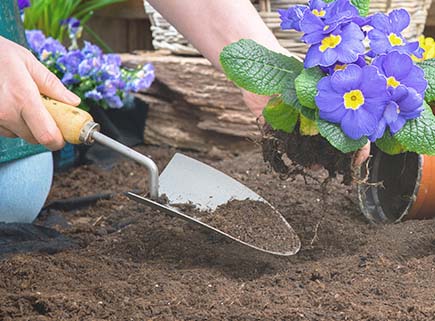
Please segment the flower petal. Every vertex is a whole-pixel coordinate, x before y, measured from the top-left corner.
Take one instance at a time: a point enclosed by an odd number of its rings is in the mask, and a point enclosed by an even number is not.
[[[384,114],[384,118],[388,124],[395,122],[398,118],[399,112],[399,105],[395,102],[390,102],[385,109]]]
[[[400,131],[402,129],[406,122],[406,119],[402,117],[398,117],[398,119],[394,122],[390,124],[389,125],[391,134],[393,135]]]
[[[410,16],[407,10],[406,10],[402,8],[401,9],[397,9],[392,11],[389,15],[389,19],[393,28],[393,32],[398,34],[399,33],[400,33],[409,26],[410,22]]]
[[[368,137],[371,142],[375,142],[378,139],[382,137],[383,137],[384,134],[386,129],[386,123],[385,119],[381,119],[374,133]]]
[[[337,71],[331,76],[331,85],[334,90],[339,93],[345,93],[354,89],[359,88],[362,80],[363,75],[362,68],[356,65],[352,64],[347,67],[347,68],[343,70]]]
[[[346,135],[355,140],[359,139],[364,136],[372,135],[377,128],[378,123],[377,119],[363,108],[359,108],[358,110],[348,110],[341,122],[341,126]]]

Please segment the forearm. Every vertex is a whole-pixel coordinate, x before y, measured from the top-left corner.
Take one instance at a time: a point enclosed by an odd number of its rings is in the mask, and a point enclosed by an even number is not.
[[[195,46],[205,57],[211,61],[214,66],[220,69],[219,59],[219,55],[224,46],[241,39],[251,39],[264,46],[272,50],[286,54],[289,54],[279,43],[272,33],[264,23],[254,7],[249,0],[185,0],[181,1],[173,0],[149,0],[149,2]]]

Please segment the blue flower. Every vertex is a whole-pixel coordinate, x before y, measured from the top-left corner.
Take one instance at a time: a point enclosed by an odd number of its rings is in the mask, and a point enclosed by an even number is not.
[[[155,73],[154,68],[152,64],[145,64],[142,69],[135,74],[133,80],[129,81],[126,86],[127,91],[139,92],[138,91],[146,89],[150,87],[155,78]]]
[[[300,23],[303,17],[306,10],[308,10],[308,6],[301,5],[297,5],[286,9],[278,9],[278,11],[280,15],[281,21],[281,29],[284,30],[292,30],[301,31]]]
[[[107,54],[103,55],[103,64],[112,65],[114,65],[120,67],[122,63],[121,58],[119,55],[115,54]]]
[[[41,48],[45,42],[46,38],[43,32],[39,30],[25,30],[27,41],[31,50],[35,53],[39,53]]]
[[[71,17],[67,19],[61,21],[61,25],[67,25],[68,30],[69,38],[73,40],[76,40],[81,37],[81,35],[82,29],[80,20],[79,20],[74,17]]]
[[[112,96],[104,99],[104,100],[110,108],[118,109],[123,107],[123,103],[120,97],[118,96]]]
[[[66,53],[67,52],[65,48],[60,42],[56,40],[51,37],[47,37],[37,53],[39,56],[40,61],[44,61],[50,58],[57,57]]]
[[[62,56],[58,59],[58,63],[64,66],[65,70],[66,71],[74,74],[78,73],[78,68],[81,62],[84,60],[84,56],[80,50],[74,50],[68,52],[64,55]]]
[[[390,100],[390,96],[388,91],[385,77],[380,75],[376,67],[370,66],[366,66],[362,68],[357,65],[351,64],[346,69],[335,72],[332,76],[328,76],[320,80],[318,87],[319,92],[315,99],[316,103],[319,108],[319,117],[324,120],[339,124],[346,135],[352,139],[359,139],[364,136],[370,136],[376,131],[379,123],[383,115],[386,105]]]
[[[83,55],[87,58],[98,57],[102,56],[102,51],[98,46],[94,45],[89,42],[85,41],[84,44],[85,44],[82,50],[81,50]]]
[[[415,89],[406,87],[400,84],[396,89],[392,95],[390,101],[386,107],[377,129],[369,138],[371,141],[375,141],[383,136],[388,125],[391,135],[395,134],[401,130],[408,120],[414,119],[420,116],[424,109],[423,100],[422,96],[417,93]]]
[[[91,57],[93,58],[85,59],[79,64],[78,69],[78,74],[83,77],[90,76],[96,73],[100,70],[101,66],[101,59],[98,57]]]
[[[328,67],[333,65],[338,62],[346,64],[352,63],[358,60],[359,56],[364,53],[365,49],[363,42],[365,37],[359,26],[354,23],[349,23],[341,27],[336,28],[333,32],[326,34],[324,32],[325,25],[321,20],[309,18],[311,16],[307,15],[303,20],[301,24],[305,25],[305,30],[309,30],[311,32],[304,34],[304,40],[308,43],[312,45],[308,51],[304,63],[305,68],[310,68],[316,66]],[[310,25],[308,28],[308,22]]]
[[[386,53],[393,51],[398,51],[404,53],[417,55],[416,56],[421,58],[421,53],[419,53],[419,42],[414,42],[408,43],[401,33],[404,29],[408,27],[410,22],[410,14],[404,9],[398,9],[392,11],[389,15],[378,13],[374,15],[371,20],[371,26],[374,28],[368,32],[368,37],[370,41],[370,47],[374,55]]]
[[[412,58],[406,54],[402,54],[398,52],[390,52],[392,53],[382,55],[374,59],[372,64],[378,68],[381,74],[383,74],[387,79],[387,84],[391,90],[393,90],[401,85],[402,85],[408,88],[413,88],[423,98],[428,84],[423,70],[412,62]]]
[[[95,101],[99,101],[104,98],[103,97],[102,94],[95,89],[92,90],[85,93],[85,98],[91,99]]]
[[[18,6],[21,12],[24,8],[30,7],[31,3],[30,5],[30,0],[18,0]]]
[[[338,62],[333,65],[329,67],[321,67],[321,68],[326,74],[331,75],[336,71],[345,69],[350,64],[346,64],[341,62]],[[367,63],[364,57],[364,55],[360,55],[358,58],[353,64],[355,64],[361,67],[363,67],[367,65]]]

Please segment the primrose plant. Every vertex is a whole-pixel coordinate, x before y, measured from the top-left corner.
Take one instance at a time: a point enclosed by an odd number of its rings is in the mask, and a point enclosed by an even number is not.
[[[307,5],[298,5],[285,10],[279,10],[284,30],[292,29],[302,33],[301,40],[310,46],[303,62],[295,58],[270,51],[251,40],[241,40],[224,48],[220,58],[221,64],[228,77],[237,85],[257,94],[273,96],[263,111],[264,118],[273,129],[291,133],[297,128],[302,135],[321,135],[334,147],[344,153],[356,151],[369,141],[375,142],[380,149],[389,154],[396,154],[407,151],[435,155],[435,118],[428,103],[435,101],[435,59],[424,59],[433,56],[428,53],[430,40],[422,39],[418,42],[408,42],[401,34],[410,24],[410,14],[404,9],[395,10],[388,14],[378,13],[368,17],[369,0],[340,0],[332,1],[310,0]]]
[[[76,19],[72,18],[62,22],[68,26],[68,33],[72,45],[67,49],[58,41],[50,37],[46,37],[41,30],[27,30],[26,35],[30,49],[44,65],[57,75],[68,88],[82,98],[81,108],[88,109],[90,104],[95,104],[104,108],[120,108],[132,99],[131,93],[150,88],[155,76],[153,67],[150,63],[132,70],[121,67],[121,59],[119,55],[113,54],[103,54],[102,50],[97,46],[85,41],[83,48],[79,48],[77,39],[81,34],[80,22]]]

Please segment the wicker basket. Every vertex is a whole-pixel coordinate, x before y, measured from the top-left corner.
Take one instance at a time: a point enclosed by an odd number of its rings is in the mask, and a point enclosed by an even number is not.
[[[308,47],[300,41],[301,34],[295,31],[282,31],[280,28],[280,19],[277,10],[282,8],[286,8],[300,4],[307,4],[307,0],[252,0],[260,15],[265,23],[273,32],[282,45],[290,51],[301,56],[305,54]],[[199,55],[198,51],[189,44],[187,40],[152,7],[144,0],[145,10],[150,19],[153,39],[153,46],[157,49],[168,49],[172,52],[178,54]],[[378,12],[388,12],[394,9],[401,8],[407,9],[411,16],[411,23],[404,33],[405,37],[410,40],[416,40],[423,31],[428,13],[432,0],[372,0],[370,8],[371,13]]]

